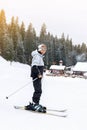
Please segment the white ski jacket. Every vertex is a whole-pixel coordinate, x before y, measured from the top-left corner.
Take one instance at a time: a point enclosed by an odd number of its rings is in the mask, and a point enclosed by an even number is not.
[[[32,57],[33,57],[31,66],[35,66],[33,65],[40,66],[44,66],[43,57],[45,57],[41,54],[36,50],[31,53]]]

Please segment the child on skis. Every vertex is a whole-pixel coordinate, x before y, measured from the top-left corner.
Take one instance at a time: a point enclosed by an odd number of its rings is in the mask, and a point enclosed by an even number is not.
[[[31,55],[32,55],[33,59],[32,57],[32,62],[31,67],[32,65],[31,70],[31,76],[33,80],[34,93],[33,94],[32,101],[34,102],[30,103],[27,107],[26,105],[26,109],[27,109],[40,112],[46,112],[46,108],[39,104],[40,99],[42,91],[42,86],[41,79],[42,81],[44,67],[43,56],[46,52],[47,48],[45,44],[40,44],[42,45],[39,45],[37,50],[33,51]]]

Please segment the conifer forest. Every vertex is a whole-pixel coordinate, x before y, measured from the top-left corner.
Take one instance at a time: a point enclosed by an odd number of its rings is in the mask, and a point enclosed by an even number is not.
[[[25,25],[23,21],[19,25],[19,21],[17,16],[16,18],[13,16],[10,23],[7,23],[6,19],[5,12],[6,11],[2,10],[0,12],[0,55],[6,59],[7,60],[12,61],[10,62],[15,61],[26,64],[31,64],[31,52],[36,49],[37,49],[37,46],[42,43],[46,44],[47,48],[47,51],[44,58],[45,64],[46,67],[49,68],[49,66],[53,64],[57,64],[58,65],[60,60],[62,60],[64,65],[69,66],[75,65],[77,61],[83,62],[87,61],[87,47],[86,43],[82,43],[74,44],[72,43],[72,39],[71,37],[70,39],[68,34],[66,38],[63,31],[63,33],[61,35],[61,37],[55,36],[49,32],[47,32],[47,28],[45,23],[42,23],[41,29],[38,37],[32,23],[29,23],[29,24],[26,30]],[[78,38],[79,40],[79,37]]]

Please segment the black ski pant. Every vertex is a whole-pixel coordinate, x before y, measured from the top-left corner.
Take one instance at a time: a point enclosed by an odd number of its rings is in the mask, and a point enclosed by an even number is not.
[[[36,79],[34,82],[33,80],[34,91],[32,99],[34,103],[39,104],[40,99],[42,91],[41,78]],[[33,79],[34,81],[34,78]]]
[[[33,83],[34,91],[32,99],[34,103],[35,102],[37,104],[39,104],[40,99],[42,92],[42,83],[41,82],[42,78],[38,78],[38,77],[39,74],[43,75],[43,68],[45,67],[41,66],[33,66],[31,69],[31,76],[33,80]],[[36,80],[33,79],[37,78]]]

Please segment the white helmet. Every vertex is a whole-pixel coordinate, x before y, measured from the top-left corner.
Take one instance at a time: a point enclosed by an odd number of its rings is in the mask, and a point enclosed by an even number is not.
[[[40,44],[38,47],[38,51],[45,50],[47,50],[47,48],[45,44]]]

